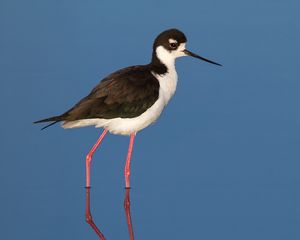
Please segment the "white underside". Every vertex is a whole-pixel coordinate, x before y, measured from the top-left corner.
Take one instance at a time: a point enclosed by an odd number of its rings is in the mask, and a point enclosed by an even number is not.
[[[95,118],[93,119],[87,119],[72,121],[65,122],[62,126],[64,128],[75,128],[89,126],[93,125],[97,128],[101,127],[108,129],[111,133],[115,134],[126,135],[130,135],[131,133],[135,133],[155,122],[162,112],[164,108],[170,99],[173,95],[176,89],[177,78],[177,74],[173,75],[171,82],[169,78],[170,74],[167,74],[163,76],[155,76],[159,79],[160,87],[159,96],[157,101],[148,109],[144,113],[137,117],[133,118],[124,118],[102,119]]]
[[[124,118],[102,119],[88,119],[66,122],[61,126],[64,128],[72,128],[88,126],[93,125],[97,128],[101,127],[110,130],[108,131],[114,134],[127,135],[135,133],[150,125],[152,123],[158,118],[164,108],[165,104],[162,98],[159,98],[150,108],[141,115],[137,117],[133,118]]]
[[[156,102],[148,109],[144,113],[137,117],[133,118],[124,118],[102,119],[97,118],[63,122],[62,127],[65,128],[75,128],[89,126],[93,125],[97,128],[101,128],[100,127],[108,129],[112,134],[129,135],[135,133],[145,128],[157,120],[166,105],[174,94],[176,89],[177,83],[177,75],[175,67],[175,60],[172,56],[168,56],[169,53],[164,49],[157,48],[157,54],[160,59],[169,60],[164,62],[168,69],[167,73],[163,75],[159,75],[152,73],[158,80],[160,85],[159,96]]]

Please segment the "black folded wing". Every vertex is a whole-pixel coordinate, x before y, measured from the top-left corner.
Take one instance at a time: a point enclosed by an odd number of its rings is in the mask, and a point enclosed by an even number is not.
[[[110,75],[104,79],[93,89],[89,95],[81,100],[72,108],[60,116],[60,120],[67,121],[71,121],[83,119],[96,118],[108,119],[117,118],[133,118],[142,114],[155,103],[159,95],[159,82],[152,74],[147,66],[135,66],[120,70]]]

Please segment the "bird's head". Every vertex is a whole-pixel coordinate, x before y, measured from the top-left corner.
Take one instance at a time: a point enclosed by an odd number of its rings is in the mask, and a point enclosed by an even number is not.
[[[152,61],[156,58],[160,60],[160,62],[166,65],[166,66],[173,65],[174,65],[175,59],[179,57],[188,56],[194,57],[213,64],[221,66],[221,64],[215,62],[202,57],[186,49],[186,44],[187,40],[186,37],[183,32],[180,31],[176,29],[169,29],[159,34],[156,38],[153,45],[153,54]]]

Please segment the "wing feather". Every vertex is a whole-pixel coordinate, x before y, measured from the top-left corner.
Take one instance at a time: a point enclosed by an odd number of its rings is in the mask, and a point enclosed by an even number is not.
[[[61,116],[63,121],[70,121],[93,118],[103,118],[108,119],[120,117],[123,118],[132,118],[138,116],[144,112],[155,103],[159,94],[159,82],[152,74],[150,70],[145,66],[135,66],[120,70],[110,75],[104,79],[93,89],[89,95],[81,100],[73,107]]]

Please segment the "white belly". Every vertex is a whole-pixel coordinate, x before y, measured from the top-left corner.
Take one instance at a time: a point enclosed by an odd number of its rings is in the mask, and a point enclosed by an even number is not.
[[[135,133],[145,128],[151,124],[151,123],[155,122],[162,112],[164,108],[171,98],[175,92],[177,83],[177,74],[174,67],[174,71],[169,72],[163,76],[159,75],[154,75],[158,80],[160,85],[159,96],[157,101],[148,109],[144,113],[137,117],[133,118],[124,118],[102,119],[97,118],[78,120],[74,121],[64,122],[62,126],[64,128],[75,128],[88,126],[95,125],[96,128],[100,127],[108,129],[111,133],[115,134],[126,135],[130,135],[131,133]]]

